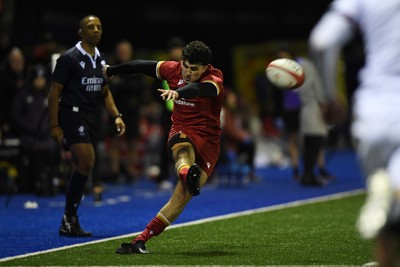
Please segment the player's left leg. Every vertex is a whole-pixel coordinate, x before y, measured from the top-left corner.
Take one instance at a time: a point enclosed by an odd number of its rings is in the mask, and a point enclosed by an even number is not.
[[[154,236],[161,234],[164,230],[167,227],[177,219],[184,209],[187,204],[195,193],[193,188],[197,188],[199,193],[200,188],[206,181],[208,177],[206,173],[195,163],[195,154],[194,149],[190,142],[177,142],[172,147],[172,156],[175,163],[176,171],[179,178],[174,191],[170,199],[159,212],[147,225],[144,231],[140,235],[133,239],[131,243],[123,243],[116,251],[116,253],[123,254],[128,254],[137,253],[144,254],[149,253],[146,248],[145,243]]]

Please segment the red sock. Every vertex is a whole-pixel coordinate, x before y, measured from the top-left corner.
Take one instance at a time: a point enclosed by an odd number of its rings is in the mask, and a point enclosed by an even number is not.
[[[186,178],[189,168],[187,167],[182,167],[179,171],[179,178],[184,182],[186,182]]]
[[[141,241],[146,242],[154,236],[155,236],[161,233],[167,226],[162,220],[157,217],[154,217],[152,221],[147,225],[145,230],[131,242],[134,243],[137,241]]]

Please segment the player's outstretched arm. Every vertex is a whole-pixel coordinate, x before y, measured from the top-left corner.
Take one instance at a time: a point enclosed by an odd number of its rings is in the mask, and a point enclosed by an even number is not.
[[[156,69],[158,61],[150,60],[134,60],[126,62],[117,65],[111,66],[109,66],[105,65],[103,69],[103,73],[105,77],[112,77],[113,75],[128,74],[137,73],[141,73],[145,74],[149,76],[156,77]]]
[[[190,83],[185,86],[175,90],[157,89],[160,93],[161,98],[165,101],[171,100],[175,100],[179,98],[184,98],[207,97],[213,97],[217,96],[217,89],[214,84],[210,83]]]

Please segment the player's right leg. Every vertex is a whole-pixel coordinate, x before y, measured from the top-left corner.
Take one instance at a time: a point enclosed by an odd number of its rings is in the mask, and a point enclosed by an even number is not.
[[[197,163],[195,163],[196,157],[195,150],[193,145],[191,141],[184,133],[179,133],[169,139],[169,146],[175,166],[176,172],[179,179],[183,181],[187,186],[188,191],[192,196],[196,196],[200,194],[200,180],[202,173],[201,169]]]

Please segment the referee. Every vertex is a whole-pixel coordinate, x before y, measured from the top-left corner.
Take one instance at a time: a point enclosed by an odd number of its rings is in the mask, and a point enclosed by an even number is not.
[[[84,193],[84,189],[91,174],[95,163],[95,149],[97,144],[99,119],[102,113],[102,105],[115,119],[116,134],[120,136],[125,132],[125,125],[115,103],[107,82],[102,73],[102,67],[105,63],[104,55],[96,48],[102,36],[102,25],[100,19],[93,15],[89,15],[80,20],[78,33],[82,40],[61,55],[58,59],[54,70],[49,98],[50,133],[53,138],[71,152],[73,160],[72,173],[66,188],[66,197],[65,210],[59,231],[59,235],[83,237],[92,236],[91,232],[84,231],[80,226],[77,214],[77,210]]]

